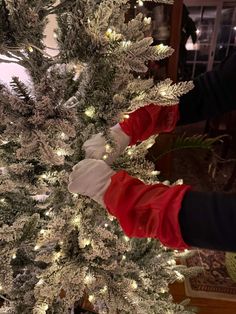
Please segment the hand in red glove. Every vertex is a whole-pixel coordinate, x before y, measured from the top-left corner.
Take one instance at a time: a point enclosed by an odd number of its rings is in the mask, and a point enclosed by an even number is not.
[[[106,142],[102,134],[97,134],[84,143],[83,147],[86,153],[86,158],[102,159],[106,155],[106,164],[112,164],[117,157],[121,154],[128,145],[133,145],[140,141],[146,140],[152,135],[160,133],[169,132],[174,129],[179,117],[178,105],[172,106],[162,106],[151,104],[137,110],[130,114],[128,119],[126,119],[110,129],[110,133],[116,144],[116,148],[110,153],[106,149]]]
[[[170,187],[162,184],[146,185],[141,181],[130,176],[124,171],[116,173],[103,161],[99,160],[87,159],[77,164],[74,168],[74,170],[70,176],[69,191],[73,193],[77,193],[88,196],[103,205],[113,215],[117,218],[123,230],[128,237],[149,238],[158,238],[164,245],[175,248],[182,249],[189,247],[183,240],[180,229],[178,217],[183,197],[190,187],[185,185],[179,185]]]

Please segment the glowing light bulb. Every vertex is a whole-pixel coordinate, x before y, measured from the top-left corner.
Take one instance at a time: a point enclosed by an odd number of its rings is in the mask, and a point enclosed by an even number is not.
[[[94,277],[90,274],[86,275],[86,276],[84,280],[86,284],[90,284],[94,281]]]
[[[40,232],[40,234],[43,234],[41,235],[45,234],[45,230],[43,229],[41,229]]]
[[[28,50],[31,54],[33,51],[34,51],[32,47],[30,46],[29,45]]]
[[[57,33],[54,32],[53,35],[53,36],[56,40],[58,37]]]
[[[129,114],[124,114],[123,117],[125,119],[129,119],[130,115],[129,117]]]
[[[164,288],[161,288],[160,292],[162,293],[166,293],[168,291]]]
[[[60,156],[65,156],[66,155],[66,151],[63,149],[58,149],[56,152],[57,155]]]
[[[137,289],[138,287],[137,283],[134,279],[131,284],[131,286],[133,289]]]
[[[93,302],[95,298],[94,295],[90,295],[88,299],[89,299],[90,302]]]
[[[170,185],[170,181],[168,180],[166,180],[162,182],[163,184],[169,186]]]
[[[161,91],[160,93],[162,97],[163,95],[163,97],[167,95],[168,94],[164,91]]]
[[[128,150],[127,154],[130,156],[134,155],[132,154],[134,153],[130,150]]]
[[[180,272],[176,271],[175,270],[176,277],[177,275],[177,280],[178,280],[182,281],[184,278],[184,277]]]
[[[171,266],[172,266],[176,265],[176,261],[172,259],[173,260],[170,260],[166,263]]]
[[[36,285],[38,286],[43,284],[44,282],[43,278],[42,280],[41,278]]]
[[[0,200],[1,203],[5,203],[5,198],[3,198],[1,199]]]
[[[108,28],[107,30],[107,34],[111,34],[113,32],[111,28]]]
[[[151,24],[151,17],[145,17],[144,20],[144,24],[148,25]]]
[[[76,217],[72,220],[73,225],[78,226],[80,225],[81,221],[81,217],[78,216]]]
[[[104,226],[105,226],[106,229],[108,226],[107,222]]]
[[[37,244],[34,248],[35,251],[39,250],[40,246],[38,245]]]
[[[126,260],[126,256],[124,254],[122,257],[122,260]]]
[[[1,145],[4,145],[9,143],[9,141],[5,140],[4,139],[1,143]]]
[[[45,215],[48,216],[50,216],[50,211],[46,211]]]
[[[0,283],[0,291],[4,290],[3,289],[3,287]]]
[[[101,288],[101,292],[104,294],[108,289],[109,288],[105,285],[103,288],[102,290]]]
[[[125,242],[129,242],[130,239],[128,238],[130,237],[124,236],[124,238]]]
[[[103,160],[107,160],[108,159],[108,155],[106,153],[103,157]]]
[[[160,171],[153,171],[152,170],[151,175],[155,176],[160,174]]]
[[[95,108],[93,106],[89,106],[91,107],[86,108],[85,113],[85,115],[91,118],[95,115]]]
[[[108,144],[106,144],[105,147],[107,153],[111,153],[112,149],[110,145]]]
[[[183,185],[183,179],[179,179],[174,183],[177,185]]]
[[[12,259],[16,259],[16,255],[15,252],[12,256]]]
[[[65,140],[66,138],[67,140],[67,136],[63,131],[60,135],[61,139]]]
[[[138,2],[138,6],[143,6],[144,4],[142,0],[139,0]]]
[[[88,239],[82,239],[84,240],[80,240],[82,241],[80,242],[82,247],[83,248],[91,244],[91,241]]]

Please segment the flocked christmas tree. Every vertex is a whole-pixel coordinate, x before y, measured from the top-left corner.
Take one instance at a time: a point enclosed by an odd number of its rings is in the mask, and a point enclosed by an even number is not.
[[[151,21],[140,14],[130,21],[125,23],[125,15],[129,7],[128,0],[72,0],[62,1],[0,0],[0,53],[26,68],[32,79],[32,87],[25,86],[17,77],[13,77],[10,89],[0,84],[0,165],[2,170],[0,192],[0,293],[5,301],[0,313],[34,314],[55,313],[69,313],[75,302],[86,296],[98,313],[111,314],[121,313],[138,314],[188,313],[183,306],[173,303],[167,285],[190,271],[182,266],[176,266],[174,260],[176,253],[166,249],[157,240],[138,240],[125,237],[117,222],[99,205],[87,198],[70,194],[67,189],[68,177],[73,165],[84,158],[83,143],[95,133],[103,132],[107,138],[107,154],[116,146],[109,137],[108,128],[124,118],[128,118],[127,112],[151,102],[164,105],[177,104],[179,96],[193,88],[191,83],[172,84],[168,79],[155,85],[152,80],[139,80],[137,73],[146,72],[146,61],[163,59],[171,55],[174,50],[163,45],[151,46],[152,38],[144,38],[144,33],[150,26]],[[113,169],[123,169],[147,182],[157,182],[158,178],[153,164],[144,159],[146,151],[154,142],[153,138],[127,150],[113,165]],[[59,55],[51,58],[45,51],[43,35],[50,14],[56,14],[58,23],[57,36]],[[171,0],[157,1],[171,5]]]

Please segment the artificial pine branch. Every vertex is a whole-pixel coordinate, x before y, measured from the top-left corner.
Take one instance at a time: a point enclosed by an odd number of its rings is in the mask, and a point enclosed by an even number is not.
[[[20,99],[27,103],[31,103],[32,101],[32,99],[29,91],[27,87],[24,83],[20,81],[18,77],[12,77],[12,82],[11,80],[10,85]]]

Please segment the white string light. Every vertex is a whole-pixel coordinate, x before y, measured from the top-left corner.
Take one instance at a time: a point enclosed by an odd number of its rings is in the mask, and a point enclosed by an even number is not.
[[[112,149],[110,145],[108,144],[106,144],[105,147],[107,153],[111,153],[112,151]]]
[[[149,25],[150,25],[152,20],[151,21],[151,17],[145,17],[144,20],[144,24]]]
[[[160,171],[155,171],[157,170],[153,171],[152,170],[151,175],[156,176],[160,174]]]
[[[107,292],[108,288],[106,285],[102,288],[104,289],[101,289],[101,293],[105,294]]]
[[[124,236],[124,238],[125,242],[129,242],[130,239],[128,238],[130,237]]]
[[[37,244],[34,248],[35,251],[39,250],[40,246],[38,245]]]
[[[106,154],[103,156],[103,160],[107,160],[108,158],[108,154]]]
[[[91,107],[86,108],[85,113],[85,115],[91,118],[94,117],[95,113],[95,108],[93,106],[89,106]]]
[[[86,275],[86,276],[84,280],[86,284],[90,284],[94,281],[94,277],[90,274]]]
[[[88,299],[89,299],[90,302],[93,302],[95,299],[94,295],[90,295]]]
[[[57,150],[56,153],[58,156],[66,156],[67,155],[67,151],[66,153],[65,149],[61,149],[61,148]]]
[[[124,114],[123,117],[125,119],[129,119],[130,118],[129,114]]]
[[[138,6],[143,6],[144,4],[145,3],[141,0],[138,1]]]
[[[131,286],[133,289],[137,289],[138,287],[138,285],[136,281],[134,279],[131,284]]]

